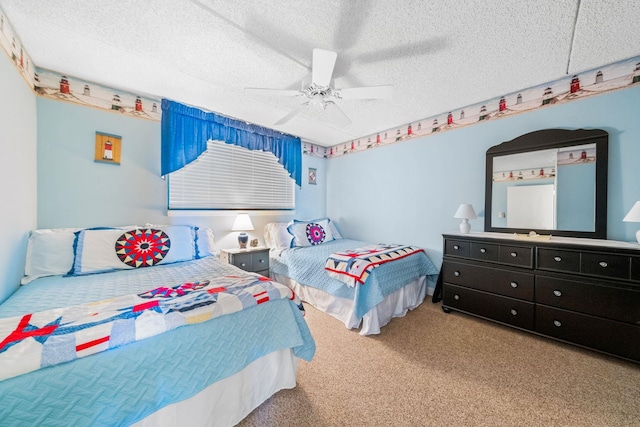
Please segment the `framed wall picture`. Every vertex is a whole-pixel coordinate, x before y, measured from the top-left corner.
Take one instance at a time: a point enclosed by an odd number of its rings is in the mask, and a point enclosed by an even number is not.
[[[100,132],[96,132],[95,145],[95,154],[94,161],[115,164],[119,165],[121,156],[121,143],[122,137],[120,136]]]
[[[317,172],[316,168],[309,168],[308,175],[309,184],[314,185],[318,184],[317,183]]]

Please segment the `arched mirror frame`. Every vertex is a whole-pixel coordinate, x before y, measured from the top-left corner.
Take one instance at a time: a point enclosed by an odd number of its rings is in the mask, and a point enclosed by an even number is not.
[[[547,129],[527,133],[510,141],[504,142],[487,150],[486,157],[485,213],[485,231],[490,232],[523,233],[535,232],[539,234],[549,234],[559,236],[606,239],[607,235],[607,185],[608,163],[608,133],[600,129],[587,130],[583,129],[572,130],[558,129]],[[493,165],[494,157],[578,145],[588,144],[595,143],[596,147],[595,218],[594,231],[563,230],[551,229],[528,229],[501,227],[492,226]]]

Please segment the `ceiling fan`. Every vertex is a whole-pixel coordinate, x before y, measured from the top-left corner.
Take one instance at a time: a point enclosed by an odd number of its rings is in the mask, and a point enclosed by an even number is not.
[[[344,88],[338,89],[330,86],[335,63],[337,56],[336,52],[315,48],[313,52],[312,73],[311,84],[301,90],[274,89],[262,88],[245,88],[245,90],[254,93],[261,94],[287,96],[300,96],[308,99],[278,121],[273,125],[281,125],[286,123],[302,111],[309,109],[319,111],[325,110],[331,119],[338,125],[342,127],[349,125],[351,121],[335,102],[335,100],[342,99],[346,100],[353,99],[384,99],[392,97],[393,85],[388,85]]]

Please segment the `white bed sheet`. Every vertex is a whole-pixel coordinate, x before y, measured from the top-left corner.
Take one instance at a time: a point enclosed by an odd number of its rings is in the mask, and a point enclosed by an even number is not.
[[[248,365],[242,370],[231,376],[214,383],[191,398],[166,406],[133,425],[137,427],[160,427],[191,426],[225,427],[235,425],[275,393],[283,389],[290,389],[296,387],[297,360],[291,349],[282,349],[268,354]]]
[[[336,297],[322,290],[313,287],[302,285],[293,279],[283,275],[271,272],[272,279],[288,286],[295,291],[299,298],[326,313],[341,321],[349,329],[360,328],[360,335],[380,334],[380,328],[389,323],[393,317],[404,317],[407,312],[419,306],[424,300],[427,294],[427,283],[426,276],[420,277],[390,295],[364,315],[360,323],[356,317],[353,310],[354,304],[351,299]]]

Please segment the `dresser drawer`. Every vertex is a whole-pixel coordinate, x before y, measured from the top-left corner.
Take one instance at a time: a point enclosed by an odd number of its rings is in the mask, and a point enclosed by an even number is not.
[[[585,274],[595,275],[605,277],[629,279],[630,275],[630,257],[622,255],[594,253],[582,253],[581,258],[581,272]]]
[[[470,243],[466,241],[462,241],[456,240],[445,239],[445,255],[457,256],[466,258],[469,257],[469,251]]]
[[[534,325],[534,304],[520,300],[496,295],[484,292],[448,284],[445,283],[443,289],[444,293],[443,304],[449,307],[484,317],[521,328],[532,330]]]
[[[534,291],[534,275],[532,274],[503,269],[485,267],[463,263],[448,261],[448,260],[443,263],[443,280],[444,282],[463,286],[510,297],[533,301]]]
[[[256,272],[260,272],[269,269],[269,254],[268,250],[263,252],[257,252],[252,254],[252,271]]]
[[[580,252],[545,248],[538,248],[537,253],[537,268],[540,269],[568,272],[580,272]]]
[[[533,247],[514,246],[500,245],[499,248],[499,262],[506,264],[531,268],[533,267]]]
[[[629,324],[541,305],[536,305],[535,314],[535,330],[539,333],[627,358],[640,361],[640,327]]]
[[[542,275],[537,275],[535,282],[535,302],[546,305],[603,317],[640,326],[640,290],[612,287]]]
[[[488,261],[497,261],[498,259],[499,246],[495,244],[481,243],[472,242],[470,245],[469,257],[473,259],[483,260]]]
[[[244,270],[248,271],[252,271],[252,253],[246,253],[244,254],[236,254],[232,255],[232,264]]]
[[[632,257],[631,262],[631,280],[638,281],[640,282],[640,257]]]

